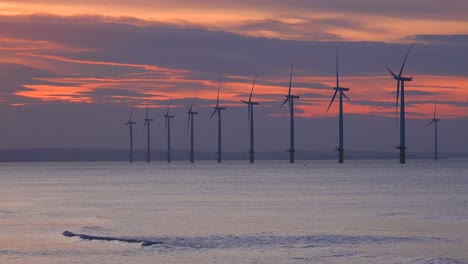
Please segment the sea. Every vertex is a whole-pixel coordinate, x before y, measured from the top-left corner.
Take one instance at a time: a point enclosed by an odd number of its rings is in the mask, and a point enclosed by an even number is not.
[[[403,165],[394,160],[347,160],[345,164],[338,164],[335,160],[301,161],[291,164],[286,161],[259,161],[253,164],[243,161],[227,161],[219,164],[214,161],[187,162],[177,161],[170,164],[160,161],[150,163],[136,162],[132,164],[124,162],[0,163],[0,263],[287,263],[468,263],[468,159],[409,160]]]

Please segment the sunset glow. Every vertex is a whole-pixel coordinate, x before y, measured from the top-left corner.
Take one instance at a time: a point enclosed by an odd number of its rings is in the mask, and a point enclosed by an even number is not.
[[[5,108],[5,115],[10,111],[33,111],[38,108],[70,107],[128,111],[132,106],[141,111],[148,106],[159,114],[159,108],[166,108],[170,101],[174,112],[185,111],[187,104],[196,96],[198,110],[211,112],[216,100],[218,84],[221,83],[220,104],[228,107],[234,118],[245,118],[245,105],[240,101],[248,98],[254,77],[258,75],[253,98],[261,104],[255,109],[262,117],[280,120],[288,117],[287,106],[279,108],[288,92],[290,68],[293,60],[292,94],[301,96],[295,103],[297,117],[309,120],[322,120],[333,95],[336,82],[336,53],[339,48],[340,86],[351,88],[347,94],[351,100],[344,100],[345,115],[394,119],[398,111],[396,105],[396,82],[386,70],[387,66],[398,73],[410,42],[415,44],[404,70],[404,75],[413,77],[412,81],[406,83],[406,117],[415,120],[426,120],[432,118],[434,102],[438,102],[438,116],[444,120],[466,120],[468,116],[468,78],[467,74],[468,4],[460,2],[444,5],[432,0],[426,1],[423,9],[418,1],[395,0],[395,4],[365,0],[357,0],[352,4],[334,0],[296,1],[286,4],[281,1],[188,1],[182,0],[166,1],[126,0],[110,1],[92,0],[75,2],[31,0],[21,1],[0,1],[0,106]],[[337,119],[338,103],[329,109],[327,118]],[[405,5],[405,9],[395,8],[398,4]]]

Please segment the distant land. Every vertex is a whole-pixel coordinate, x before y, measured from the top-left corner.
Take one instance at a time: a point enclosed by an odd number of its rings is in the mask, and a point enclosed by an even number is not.
[[[0,150],[0,162],[54,162],[77,161],[124,161],[128,160],[128,150],[120,149],[12,149],[10,150]],[[345,154],[345,160],[374,159],[398,159],[398,151],[381,152],[377,151],[347,151]],[[296,160],[330,160],[337,159],[338,152],[334,151],[296,151]],[[284,151],[271,151],[269,152],[256,152],[256,160],[288,160],[288,152]],[[248,153],[236,152],[227,152],[223,154],[223,160],[248,160]],[[407,152],[407,159],[432,159],[434,153],[430,152]],[[196,160],[216,160],[216,152],[203,151],[197,152],[195,156]],[[172,150],[172,160],[189,160],[188,150]],[[468,158],[468,153],[440,153],[439,159],[464,158]],[[165,151],[161,150],[153,150],[152,155],[152,161],[164,161],[166,158]],[[143,162],[145,159],[146,150],[135,150],[134,155],[136,162]]]

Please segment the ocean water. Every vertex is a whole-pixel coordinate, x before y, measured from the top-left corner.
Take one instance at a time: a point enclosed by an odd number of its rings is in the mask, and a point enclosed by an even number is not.
[[[220,164],[210,161],[193,163],[175,162],[169,164],[161,162],[128,164],[123,162],[100,163],[0,163],[0,263],[260,263],[468,263],[468,159],[453,159],[436,162],[425,160],[409,160],[408,164],[402,166],[393,160],[353,161],[340,165],[333,161],[300,161],[292,165],[282,161],[261,161],[251,165],[243,161],[230,161]],[[108,240],[94,240],[63,236],[64,230]],[[122,240],[162,242],[147,246]]]

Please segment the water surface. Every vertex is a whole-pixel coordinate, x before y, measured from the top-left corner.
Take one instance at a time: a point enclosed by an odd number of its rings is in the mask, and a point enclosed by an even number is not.
[[[282,161],[261,161],[252,165],[242,161],[231,161],[220,164],[207,161],[191,164],[184,162],[165,163],[161,162],[147,163],[0,163],[0,263],[340,263],[468,263],[468,160],[453,159],[436,162],[421,160],[402,165],[393,161],[351,161],[341,165],[333,161],[300,161],[292,165]],[[147,246],[119,241],[86,240],[62,235],[65,230],[86,235],[137,240],[160,241],[164,243]]]

